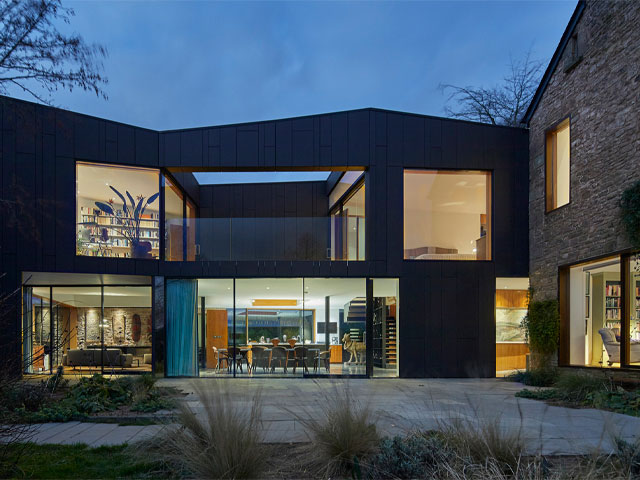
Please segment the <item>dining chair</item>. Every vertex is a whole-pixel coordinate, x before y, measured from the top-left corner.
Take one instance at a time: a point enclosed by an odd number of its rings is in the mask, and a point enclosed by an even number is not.
[[[247,359],[242,353],[239,347],[229,346],[227,350],[227,354],[228,360],[228,368],[230,371],[232,363],[235,363],[236,367],[239,369],[240,373],[243,373],[242,362]],[[248,366],[248,361],[247,364]]]
[[[307,363],[310,353],[309,347],[305,346],[297,346],[293,348],[294,358],[293,374],[295,374],[296,368],[301,364],[304,370],[304,373],[309,373]]]
[[[252,355],[251,356],[252,358],[250,368],[254,373],[258,367],[262,367],[265,373],[268,365],[269,352],[266,346],[252,345],[251,351]]]
[[[226,367],[228,370],[229,366],[229,361],[227,356],[226,353],[222,352],[217,349],[217,347],[213,346],[214,356],[216,359],[216,370],[220,371],[222,361],[226,363]]]
[[[269,363],[271,374],[275,373],[276,366],[283,368],[283,372],[287,374],[287,367],[289,356],[289,352],[283,347],[278,346],[274,346],[271,350],[271,357]]]

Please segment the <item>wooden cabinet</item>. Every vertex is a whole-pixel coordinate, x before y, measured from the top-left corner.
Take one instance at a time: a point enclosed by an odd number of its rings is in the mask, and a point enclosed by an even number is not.
[[[330,348],[330,363],[342,363],[342,352],[343,348],[342,345],[331,345]]]
[[[228,322],[227,311],[224,309],[212,309],[206,311],[206,332],[205,349],[206,368],[217,368],[217,359],[214,353],[213,347],[226,349],[228,344]]]

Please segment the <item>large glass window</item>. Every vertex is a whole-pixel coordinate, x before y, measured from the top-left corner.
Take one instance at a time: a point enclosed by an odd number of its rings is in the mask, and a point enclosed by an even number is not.
[[[184,257],[183,247],[184,243],[183,232],[184,234],[183,207],[184,197],[180,189],[175,185],[166,177],[164,177],[165,209],[165,260],[172,261],[181,261]]]
[[[628,294],[628,302],[630,314],[629,337],[629,364],[633,366],[640,366],[640,260],[637,254],[630,258],[629,265],[629,278],[630,286]]]
[[[528,307],[528,294],[529,282],[528,278],[496,278],[496,376],[505,376],[516,370],[524,370],[526,366],[526,359],[529,350],[525,337],[525,332],[521,325],[522,320],[526,316]]]
[[[244,376],[367,375],[367,279],[312,278],[276,279],[198,279],[199,308],[194,306],[194,313],[199,310],[199,376]],[[374,376],[396,376],[398,371],[398,279],[373,279],[373,312],[374,332],[372,337],[374,358],[371,370]],[[167,317],[168,324],[174,322],[173,317]],[[177,355],[184,355],[186,351],[181,350]],[[168,352],[169,358],[176,353]]]
[[[152,371],[152,328],[151,287],[110,287],[104,286],[104,311],[103,342],[108,361],[104,366],[137,371]]]
[[[64,373],[91,373],[108,371],[123,373],[129,371],[151,372],[152,368],[152,326],[151,287],[145,286],[113,287],[103,286],[61,286],[27,286],[24,291],[23,334],[23,346],[24,368],[27,373],[48,373],[61,366]]]
[[[404,170],[404,258],[423,260],[491,260],[491,172],[473,171]]]
[[[331,214],[331,260],[365,260],[365,187],[363,181],[356,189],[333,210]]]
[[[77,192],[77,229],[76,254],[90,256],[138,258],[159,258],[159,170],[153,169],[78,162],[76,166]]]
[[[563,318],[562,322],[568,322],[568,360],[571,365],[606,367],[619,367],[622,329],[622,282],[619,256],[593,262],[569,268],[568,306],[569,318]]]
[[[332,207],[337,203],[346,192],[350,189],[352,185],[358,181],[364,172],[361,169],[356,171],[348,171],[343,174],[332,190],[329,195],[329,206]]]
[[[546,210],[549,211],[560,207],[569,203],[570,199],[570,120],[566,119],[555,128],[546,134]]]

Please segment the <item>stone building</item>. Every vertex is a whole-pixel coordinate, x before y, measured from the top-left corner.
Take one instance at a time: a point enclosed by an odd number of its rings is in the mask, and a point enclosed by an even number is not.
[[[636,353],[636,340],[640,340],[640,280],[636,278],[631,248],[622,226],[619,203],[622,192],[640,178],[640,1],[579,1],[523,120],[529,126],[530,174],[529,209],[530,281],[537,299],[559,298],[562,322],[559,364],[607,366],[640,362],[640,350]],[[610,331],[617,335],[612,343],[602,340]]]

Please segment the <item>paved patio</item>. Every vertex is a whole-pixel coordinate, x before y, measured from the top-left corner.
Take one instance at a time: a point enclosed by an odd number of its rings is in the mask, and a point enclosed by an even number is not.
[[[261,389],[263,402],[263,425],[266,442],[299,442],[307,439],[304,427],[290,411],[313,416],[321,413],[321,406],[337,389],[350,388],[353,395],[362,402],[368,402],[376,413],[379,430],[386,435],[402,434],[414,429],[433,429],[453,418],[500,420],[503,428],[520,429],[530,454],[540,452],[545,455],[588,453],[597,448],[606,451],[612,450],[612,437],[617,436],[630,440],[640,437],[640,418],[589,409],[573,409],[549,406],[542,402],[514,397],[514,393],[521,389],[522,385],[495,379],[356,379],[352,380],[266,379],[200,379],[195,381],[209,385],[213,382],[242,408],[251,408],[253,394]],[[63,424],[45,424],[36,426],[33,442],[42,443],[86,443],[93,446],[143,441],[167,426],[121,426],[105,424],[71,422]],[[193,380],[179,379],[163,379],[158,384],[177,387],[190,394],[184,399],[195,412],[202,412],[202,406],[193,392]]]

